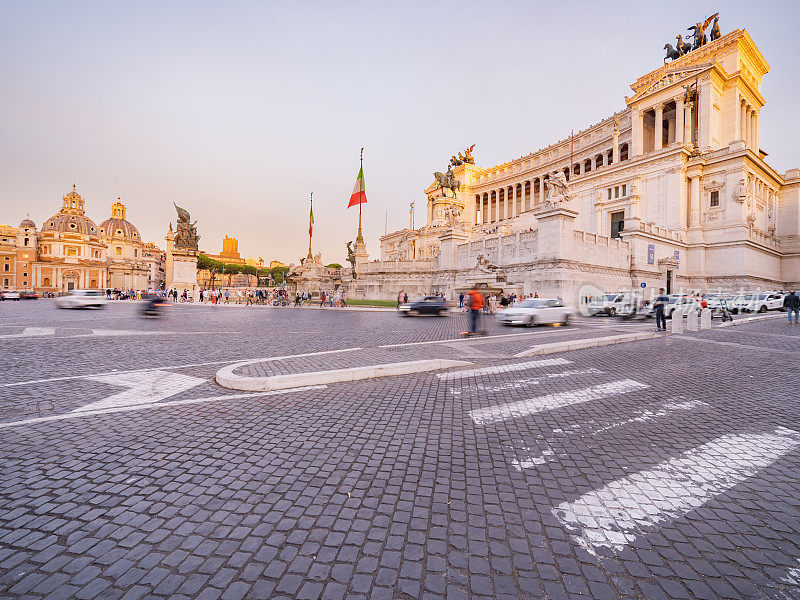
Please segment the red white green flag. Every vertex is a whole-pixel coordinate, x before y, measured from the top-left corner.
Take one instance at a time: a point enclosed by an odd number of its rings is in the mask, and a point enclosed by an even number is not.
[[[365,183],[364,181],[363,166],[359,172],[349,201],[348,208],[353,206],[362,204],[367,202],[365,191]]]
[[[313,213],[313,212],[313,204],[310,210],[309,225],[308,233],[311,238],[313,231],[314,218]]]

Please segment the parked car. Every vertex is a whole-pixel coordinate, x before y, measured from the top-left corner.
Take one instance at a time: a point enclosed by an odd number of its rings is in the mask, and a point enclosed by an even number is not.
[[[564,305],[560,299],[532,298],[519,301],[509,307],[498,312],[498,321],[504,325],[513,325],[532,326],[540,324],[568,324],[569,320],[573,313],[571,308]]]
[[[689,310],[694,310],[699,314],[702,308],[702,299],[698,297],[682,295],[670,295],[670,300],[665,309],[665,318],[671,318],[674,310],[681,310],[685,315]]]
[[[636,312],[643,304],[642,298],[640,294],[631,292],[616,292],[607,294],[591,300],[587,305],[587,309],[590,315],[604,314],[610,316],[614,316],[617,314],[628,314]]]
[[[39,297],[37,293],[35,291],[29,290],[30,291],[26,291],[20,292],[20,295],[21,299],[25,299],[27,300],[34,299],[38,299]]]
[[[0,292],[0,300],[13,300],[20,301],[20,295],[18,292],[11,290]]]
[[[784,294],[779,292],[763,292],[745,296],[740,296],[736,303],[736,307],[743,312],[756,312],[763,313],[772,310],[783,310],[783,302]]]
[[[105,294],[98,290],[72,290],[67,295],[56,298],[55,303],[58,308],[66,309],[69,308],[103,308],[106,304]]]
[[[402,304],[398,307],[398,311],[404,316],[433,315],[441,316],[447,312],[448,308],[447,302],[437,296],[424,296],[408,303]]]

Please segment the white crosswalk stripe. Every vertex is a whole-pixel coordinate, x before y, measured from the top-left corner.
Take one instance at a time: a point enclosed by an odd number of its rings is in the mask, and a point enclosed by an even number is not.
[[[437,377],[442,380],[451,380],[475,377],[479,377],[484,375],[506,373],[545,367],[570,364],[571,361],[561,358],[545,359],[487,367],[456,371],[438,374]]]
[[[554,373],[549,373],[535,377],[530,377],[518,379],[510,382],[500,383],[496,385],[487,385],[479,383],[463,388],[452,387],[448,389],[448,392],[456,396],[466,393],[474,393],[474,389],[489,393],[493,393],[531,386],[538,385],[545,381],[568,378],[578,375],[600,374],[604,371],[593,367],[584,369],[575,369]]]
[[[474,422],[479,425],[513,419],[563,407],[601,399],[608,397],[632,392],[648,388],[649,386],[630,379],[626,379],[585,388],[573,390],[566,392],[545,395],[526,400],[469,411]]]
[[[655,530],[663,523],[675,520],[700,507],[715,497],[730,490],[800,445],[800,435],[792,430],[781,427],[770,433],[724,435],[662,463],[653,469],[641,471],[584,494],[576,500],[560,504],[552,511],[566,527],[573,532],[575,540],[592,553],[602,546],[619,550],[640,535]]]

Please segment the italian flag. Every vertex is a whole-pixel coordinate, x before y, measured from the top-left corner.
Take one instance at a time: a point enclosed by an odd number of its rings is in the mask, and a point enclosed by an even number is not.
[[[310,237],[312,236],[314,220],[313,211],[313,205],[310,210],[309,225],[308,233]]]
[[[364,181],[363,166],[359,172],[349,201],[348,208],[367,202],[365,191],[365,183]]]

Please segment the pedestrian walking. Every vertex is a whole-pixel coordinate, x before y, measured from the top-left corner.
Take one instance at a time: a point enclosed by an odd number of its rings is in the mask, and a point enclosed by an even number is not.
[[[665,307],[669,302],[669,297],[664,294],[664,288],[659,288],[659,295],[655,298],[654,304],[656,319],[657,331],[666,331]]]
[[[485,296],[476,290],[472,290],[469,293],[468,303],[469,301],[470,323],[470,333],[474,334],[478,332],[478,325],[481,311],[485,305]]]
[[[798,318],[800,315],[800,297],[793,291],[792,291],[784,297],[783,305],[787,310],[789,322],[791,324],[798,324]],[[794,314],[794,320],[792,319]]]
[[[320,307],[323,307],[326,300],[326,294],[323,290],[321,293],[321,296]]]

